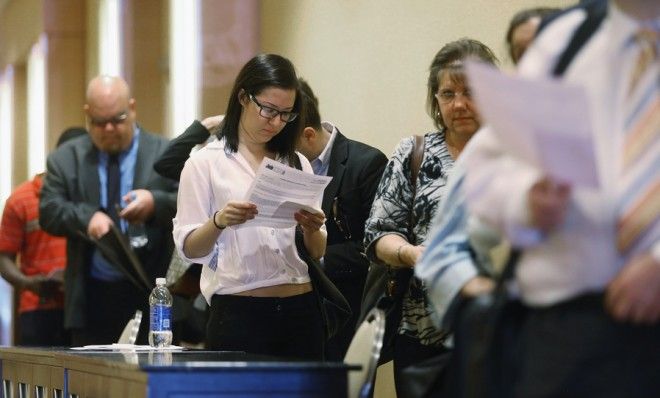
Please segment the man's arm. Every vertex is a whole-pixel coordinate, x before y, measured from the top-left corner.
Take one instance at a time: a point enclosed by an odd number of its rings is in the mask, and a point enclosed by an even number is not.
[[[89,223],[95,213],[99,211],[99,207],[81,201],[77,203],[72,201],[67,178],[80,178],[73,166],[76,157],[71,153],[55,152],[50,154],[47,161],[47,171],[41,191],[39,209],[40,213],[39,222],[43,230],[53,235],[70,237],[76,239],[80,239],[80,233],[87,235]],[[70,168],[66,170],[63,166],[66,156],[71,158],[66,160]]]
[[[169,145],[154,165],[156,172],[163,176],[174,180],[178,182],[185,163],[189,157],[191,150],[197,145],[206,142],[212,134],[218,130],[225,115],[219,115],[206,118],[200,122],[196,120],[181,134],[170,141]]]
[[[486,292],[493,287],[492,280],[478,275],[479,271],[474,261],[468,231],[468,221],[469,215],[465,206],[465,198],[463,192],[464,173],[461,165],[457,163],[454,167],[453,174],[447,184],[447,192],[439,207],[432,231],[425,243],[427,247],[420,260],[414,267],[415,275],[424,281],[427,287],[428,295],[437,313],[443,328],[450,328],[452,309],[456,308],[456,304],[462,296],[474,296]]]
[[[19,269],[15,262],[17,256],[13,253],[0,252],[0,275],[17,290],[29,290],[39,295],[45,295],[54,293],[54,289],[62,285],[61,281],[56,280],[44,275],[35,275],[29,276],[22,273]]]

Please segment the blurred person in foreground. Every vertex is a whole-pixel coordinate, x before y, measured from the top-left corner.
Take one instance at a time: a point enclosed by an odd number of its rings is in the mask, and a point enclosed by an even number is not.
[[[469,211],[494,227],[522,252],[515,275],[521,298],[529,311],[521,331],[519,371],[514,386],[516,397],[643,397],[660,396],[660,227],[660,180],[658,172],[660,161],[660,64],[658,54],[658,33],[660,25],[660,2],[648,0],[612,0],[607,2],[605,19],[576,55],[563,76],[565,83],[583,86],[590,104],[593,146],[600,186],[594,188],[577,186],[556,179],[521,159],[497,139],[494,131],[487,128],[474,139],[465,152],[466,177],[465,188]],[[560,54],[579,24],[589,16],[586,8],[577,7],[547,25],[528,50],[518,69],[520,75],[532,79],[549,77]]]

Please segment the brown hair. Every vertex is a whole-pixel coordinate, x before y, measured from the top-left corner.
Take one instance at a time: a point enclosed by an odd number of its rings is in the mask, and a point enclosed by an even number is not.
[[[463,61],[468,58],[475,58],[480,61],[495,65],[499,62],[491,49],[479,41],[467,38],[463,38],[458,40],[451,42],[442,47],[435,56],[429,68],[429,74],[427,86],[427,110],[434,122],[435,127],[441,130],[444,128],[444,124],[435,95],[438,91],[441,74],[446,71],[450,73],[453,80],[460,81],[465,81],[463,69]]]

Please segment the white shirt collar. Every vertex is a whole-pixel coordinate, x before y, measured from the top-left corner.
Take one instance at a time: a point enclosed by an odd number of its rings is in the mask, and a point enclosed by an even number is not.
[[[338,130],[334,125],[329,122],[322,122],[322,127],[331,132],[331,136],[328,142],[325,147],[321,153],[317,158],[321,162],[323,170],[327,170],[329,164],[330,158],[331,153]]]

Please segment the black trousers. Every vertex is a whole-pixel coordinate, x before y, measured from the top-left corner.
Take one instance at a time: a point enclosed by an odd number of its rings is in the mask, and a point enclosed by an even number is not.
[[[89,279],[87,289],[87,299],[85,311],[86,319],[86,324],[85,328],[71,330],[72,345],[79,346],[93,344],[111,344],[117,342],[128,321],[133,318],[136,310],[142,310],[142,319],[136,344],[144,345],[148,343],[149,315],[148,293],[140,290],[127,280],[111,282]]]
[[[602,294],[583,296],[549,308],[530,310],[529,316],[523,324],[521,334],[521,358],[515,390],[516,397],[592,397],[607,398],[660,397],[660,324],[649,326],[638,326],[628,323],[615,322],[604,310]]]
[[[289,297],[277,298],[252,297],[229,295],[216,295],[212,298],[206,338],[206,348],[211,350],[238,351],[301,360],[323,360],[324,337],[321,318],[316,297],[313,292]]]
[[[64,314],[63,310],[36,310],[22,313],[19,316],[19,324],[20,330],[17,344],[24,346],[37,346],[46,347],[50,346],[61,347],[68,346],[70,340],[64,328]]]

